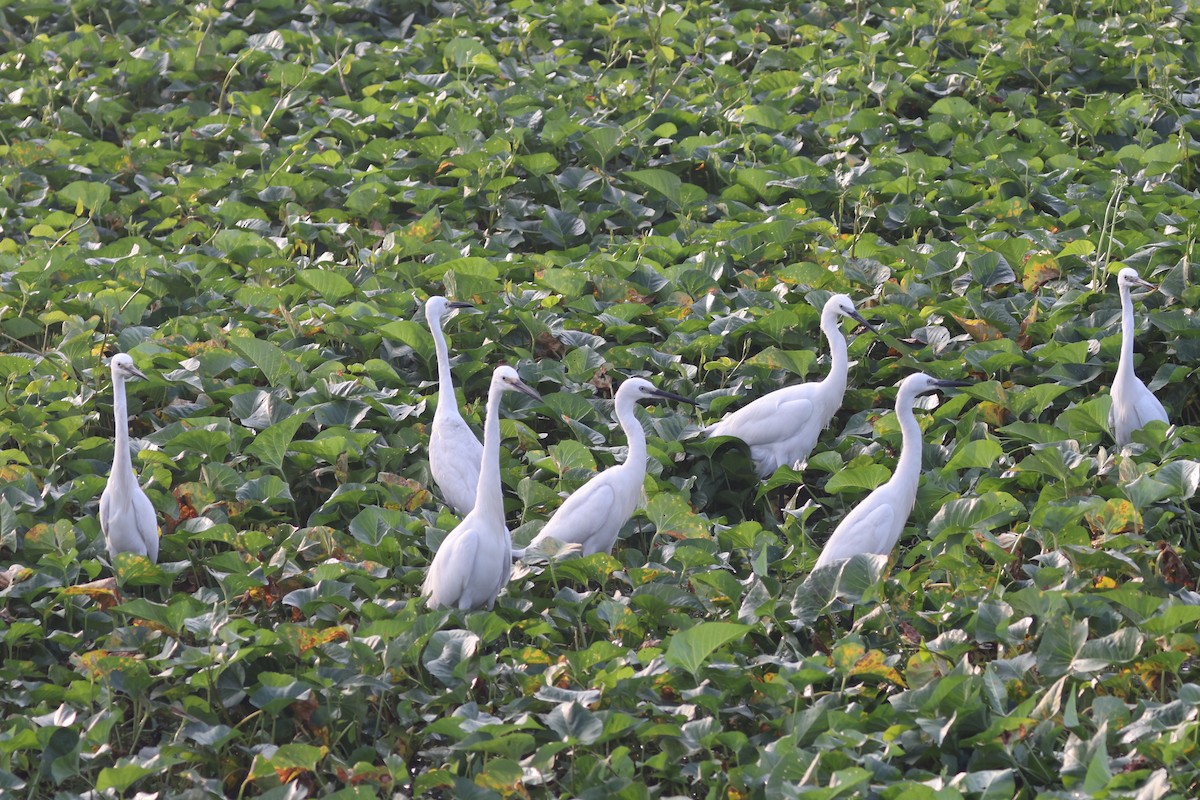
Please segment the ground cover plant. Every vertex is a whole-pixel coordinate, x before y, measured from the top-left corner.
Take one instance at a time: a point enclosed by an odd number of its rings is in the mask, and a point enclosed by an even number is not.
[[[154,796],[890,798],[1193,797],[1200,791],[1196,492],[1200,478],[1195,280],[1200,15],[1186,2],[777,3],[706,0],[679,3],[471,2],[42,3],[0,2],[0,795],[16,797]],[[428,611],[416,598],[431,553],[457,521],[430,490],[426,442],[436,388],[432,341],[418,309],[432,292],[477,304],[447,324],[467,417],[478,429],[491,368],[509,362],[545,399],[506,403],[502,473],[517,546],[529,541],[566,493],[620,458],[623,440],[610,418],[612,389],[631,374],[700,403],[638,408],[650,438],[645,510],[626,526],[614,554],[520,565],[493,611]],[[701,425],[783,383],[818,378],[828,369],[818,310],[832,292],[846,292],[880,331],[851,333],[847,399],[801,473],[784,468],[760,485],[743,448],[694,436]],[[861,556],[820,580],[805,581],[832,528],[895,464],[894,384],[915,370],[974,384],[921,412],[926,474],[894,559]],[[162,525],[160,563],[106,554],[95,513],[114,448],[107,355],[128,351],[150,379],[128,386],[135,464]],[[1164,402],[1176,427],[1152,425],[1122,454],[1106,427],[1120,316],[1113,275],[1124,265],[1162,288],[1138,300],[1138,371]]]

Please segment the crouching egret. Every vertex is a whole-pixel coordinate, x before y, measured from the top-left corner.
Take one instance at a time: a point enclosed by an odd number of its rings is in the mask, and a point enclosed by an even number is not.
[[[695,404],[690,399],[657,388],[648,381],[640,378],[629,378],[622,383],[615,395],[615,415],[628,440],[628,450],[625,462],[605,470],[590,479],[566,499],[526,549],[512,551],[515,558],[523,557],[527,549],[549,538],[568,544],[579,544],[583,556],[599,552],[611,553],[620,530],[638,508],[643,496],[643,482],[646,474],[647,450],[645,433],[634,412],[635,403],[643,400],[666,399]]]
[[[1111,404],[1109,420],[1115,441],[1120,447],[1130,443],[1134,432],[1154,420],[1169,421],[1166,412],[1162,404],[1137,376],[1133,364],[1135,324],[1132,300],[1130,292],[1132,286],[1137,285],[1155,289],[1154,285],[1140,278],[1136,270],[1126,267],[1118,272],[1118,285],[1122,307],[1121,334],[1121,350],[1116,374],[1111,389]]]
[[[441,296],[432,296],[426,301],[425,314],[435,345],[439,385],[437,406],[430,431],[429,446],[430,472],[446,503],[460,515],[466,515],[474,506],[483,446],[461,415],[456,397],[443,327],[445,316],[454,308],[472,307],[469,303],[452,302]]]
[[[431,607],[449,606],[464,610],[493,606],[501,588],[509,581],[512,565],[511,535],[506,527],[499,464],[500,434],[499,408],[502,395],[505,391],[518,390],[540,400],[538,393],[520,380],[515,370],[508,366],[500,366],[493,373],[487,400],[482,462],[480,466],[475,505],[439,547],[429,567],[421,592]]]
[[[855,309],[850,297],[837,293],[828,299],[822,310],[820,326],[829,343],[832,361],[830,371],[825,380],[786,387],[764,395],[725,417],[707,429],[708,436],[732,436],[740,439],[748,445],[756,469],[760,477],[767,478],[781,465],[791,465],[808,457],[821,433],[841,405],[847,383],[848,369],[847,341],[838,324],[840,316],[847,316],[876,331]]]
[[[875,489],[841,521],[827,542],[816,563],[817,568],[861,554],[889,554],[897,542],[914,504],[920,477],[923,439],[920,427],[913,413],[914,402],[917,397],[944,388],[969,385],[963,382],[938,380],[924,373],[917,373],[907,377],[900,383],[895,406],[902,434],[901,454],[891,479]]]
[[[125,384],[126,380],[145,380],[146,376],[137,368],[129,355],[120,352],[111,358],[110,367],[113,384],[115,427],[114,456],[110,475],[100,499],[99,510],[100,527],[106,540],[110,559],[123,551],[146,556],[152,562],[156,562],[159,548],[159,537],[154,507],[140,486],[132,467],[129,449],[128,414]]]

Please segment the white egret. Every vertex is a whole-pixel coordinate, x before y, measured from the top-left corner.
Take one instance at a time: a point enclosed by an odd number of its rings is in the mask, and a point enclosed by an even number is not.
[[[757,473],[763,478],[769,477],[780,465],[790,465],[808,458],[821,432],[829,423],[841,404],[847,384],[848,366],[847,342],[838,324],[840,316],[847,316],[875,331],[855,309],[852,299],[842,294],[835,294],[828,299],[822,310],[820,326],[828,341],[831,351],[831,370],[824,380],[785,387],[766,394],[708,427],[707,436],[733,436],[748,444]]]
[[[1132,285],[1138,285],[1154,289],[1154,285],[1140,278],[1136,270],[1126,267],[1119,270],[1117,282],[1122,306],[1121,337],[1121,350],[1116,373],[1111,390],[1111,404],[1109,420],[1114,438],[1120,447],[1131,442],[1133,433],[1153,420],[1169,421],[1162,404],[1137,376],[1133,366],[1135,325],[1132,299],[1130,293]]]
[[[497,596],[510,577],[512,565],[511,536],[506,526],[499,465],[500,433],[499,409],[503,392],[516,389],[540,400],[538,393],[520,380],[516,371],[508,366],[500,366],[494,371],[488,395],[484,433],[483,455],[476,492],[476,503],[454,530],[450,532],[437,551],[429,567],[421,593],[429,599],[429,607],[451,606],[464,610],[493,606]]]
[[[645,433],[634,412],[635,403],[643,400],[666,399],[695,404],[690,399],[657,388],[649,381],[639,378],[629,378],[622,383],[615,395],[615,415],[629,443],[625,462],[605,470],[590,479],[567,498],[525,549],[513,550],[514,557],[521,558],[528,549],[551,537],[565,544],[579,544],[583,556],[599,552],[611,553],[620,530],[637,509],[643,498],[643,484],[646,472],[647,450]]]
[[[861,554],[889,554],[898,540],[914,504],[920,477],[923,439],[919,424],[913,413],[913,404],[917,397],[943,388],[968,385],[962,382],[938,380],[924,373],[915,373],[900,382],[895,407],[902,434],[901,453],[893,475],[888,481],[874,489],[867,497],[848,513],[829,538],[816,563],[817,568]]]
[[[435,345],[439,385],[437,405],[430,431],[429,446],[430,471],[447,504],[461,515],[465,515],[474,507],[483,447],[477,436],[462,417],[457,402],[450,365],[447,345],[442,328],[445,317],[453,308],[471,307],[468,303],[452,302],[441,296],[432,296],[426,301],[425,314]]]
[[[99,520],[111,558],[122,551],[146,556],[152,562],[156,562],[159,548],[159,537],[154,507],[140,486],[132,467],[129,449],[128,415],[125,384],[126,380],[146,379],[128,354],[120,353],[113,356],[110,362],[113,385],[115,424],[114,456],[109,479],[100,499]]]

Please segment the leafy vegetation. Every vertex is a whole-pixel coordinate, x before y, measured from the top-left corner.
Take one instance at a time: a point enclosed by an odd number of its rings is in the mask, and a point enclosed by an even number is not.
[[[280,0],[244,4],[44,3],[0,2],[0,385],[0,793],[35,798],[161,792],[161,796],[730,797],[1195,797],[1200,783],[1195,494],[1200,478],[1195,280],[1200,15],[1185,2],[775,3],[723,0],[630,4],[575,0],[407,4]],[[429,492],[425,440],[434,392],[431,342],[417,309],[432,291],[478,303],[449,324],[469,420],[478,425],[490,367],[506,360],[545,395],[544,406],[510,405],[503,470],[516,541],[527,542],[566,492],[621,456],[607,398],[623,373],[645,375],[702,407],[640,409],[652,439],[646,504],[613,555],[522,566],[493,612],[428,612],[415,598],[429,555],[456,521]],[[691,438],[698,425],[779,384],[824,374],[816,308],[833,291],[849,292],[883,330],[854,336],[847,402],[801,474],[783,468],[760,489],[744,451]],[[805,579],[835,522],[893,468],[898,442],[890,387],[914,369],[977,383],[924,413],[926,477],[899,552]],[[112,455],[111,399],[102,357],[128,351],[152,380],[130,387],[135,463],[163,522],[160,564],[123,555],[109,568],[94,511]],[[1139,368],[1179,425],[1149,427],[1130,453],[1114,452],[1105,425],[1119,314],[1110,274],[1129,264],[1162,288],[1139,302]]]

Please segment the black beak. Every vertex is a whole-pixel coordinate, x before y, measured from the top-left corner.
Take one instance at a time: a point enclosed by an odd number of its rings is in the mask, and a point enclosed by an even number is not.
[[[661,398],[689,404],[694,406],[697,405],[696,401],[690,399],[674,393],[658,389],[654,389],[652,392],[653,395]]]
[[[973,385],[973,383],[969,381],[959,381],[937,380],[936,383],[936,388],[940,389],[949,388],[959,388]]]
[[[518,390],[532,398],[538,401],[543,401],[541,395],[533,388],[521,381],[518,381],[513,384],[513,388]]]
[[[926,396],[943,389],[954,388],[959,388],[973,385],[972,382],[962,381],[936,380],[934,386],[922,392],[918,396]]]
[[[1131,279],[1131,283],[1144,287],[1152,291],[1157,291],[1159,287],[1151,283],[1140,278],[1134,278],[1136,279]]]
[[[449,301],[448,306],[453,309],[468,308],[476,308],[472,303],[460,301]]]
[[[874,333],[878,333],[879,331],[856,311],[851,311],[848,315],[855,320],[866,327]]]

